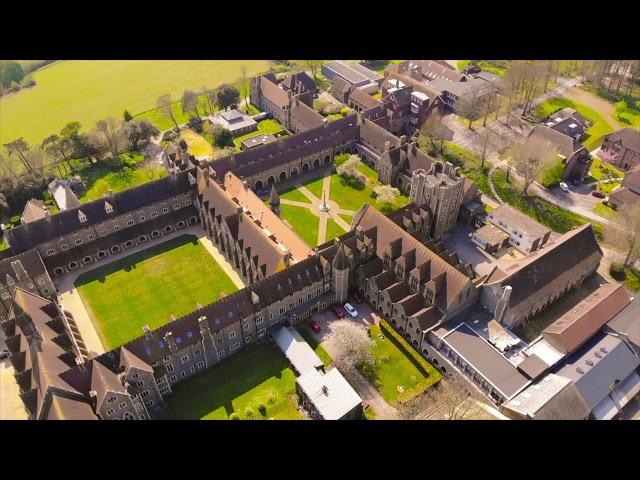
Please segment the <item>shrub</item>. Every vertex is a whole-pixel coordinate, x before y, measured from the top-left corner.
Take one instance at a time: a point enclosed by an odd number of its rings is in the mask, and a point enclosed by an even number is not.
[[[236,412],[232,412],[229,416],[229,420],[239,420],[239,417],[237,413]]]
[[[125,122],[128,122],[132,120],[133,118],[133,117],[128,110],[125,110],[123,114],[123,118]]]
[[[165,141],[171,141],[175,140],[178,136],[178,134],[172,130],[168,130],[163,136],[162,140]]]
[[[220,148],[233,145],[233,137],[230,131],[224,128],[219,125],[214,125],[208,129],[213,138],[214,144]]]
[[[258,406],[258,411],[264,416],[266,416],[267,411],[266,406],[262,403],[261,402]]]
[[[543,177],[542,183],[546,188],[550,188],[558,184],[562,179],[565,167],[562,161],[558,161],[555,165],[545,171]]]
[[[203,131],[203,123],[201,119],[193,116],[189,118],[188,123],[189,128],[193,130],[198,133],[202,133]]]
[[[16,225],[14,226],[20,225],[21,221],[21,217],[19,215],[15,215],[10,218],[9,221],[12,225]]]
[[[625,279],[626,277],[624,265],[615,262],[610,265],[610,267],[609,271],[611,276],[615,279],[621,281]]]
[[[340,109],[340,114],[344,117],[345,117],[350,114],[351,111],[348,106],[347,108],[346,106]]]
[[[248,418],[253,418],[254,414],[253,410],[249,407],[248,406],[245,410],[245,417]]]

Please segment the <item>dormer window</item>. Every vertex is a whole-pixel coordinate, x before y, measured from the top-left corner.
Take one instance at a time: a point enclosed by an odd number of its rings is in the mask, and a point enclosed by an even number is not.
[[[78,218],[81,223],[85,223],[87,220],[87,218],[85,214],[80,210],[78,210]]]
[[[105,202],[104,207],[107,214],[113,213],[113,209],[112,205],[107,202]]]

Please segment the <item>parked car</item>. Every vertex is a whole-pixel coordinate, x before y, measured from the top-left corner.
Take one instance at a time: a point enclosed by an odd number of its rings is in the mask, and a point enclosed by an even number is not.
[[[364,299],[361,293],[354,291],[353,293],[353,297],[358,304],[359,304],[363,303]]]
[[[560,182],[559,185],[560,189],[564,192],[569,192],[569,190],[568,185],[564,182]]]
[[[345,303],[344,305],[344,309],[349,313],[351,317],[356,318],[358,315],[358,311],[349,303]]]
[[[591,195],[597,198],[602,198],[600,199],[606,198],[606,195],[602,192],[598,190],[593,190],[595,191],[592,191]]]
[[[316,333],[320,332],[321,329],[319,321],[313,320],[309,323],[309,325],[312,331]]]
[[[1,350],[0,353],[0,359],[4,359],[9,357],[10,355],[10,354],[9,350]]]
[[[346,314],[344,310],[341,306],[337,304],[334,304],[330,306],[335,315],[340,318],[345,318],[346,316]]]

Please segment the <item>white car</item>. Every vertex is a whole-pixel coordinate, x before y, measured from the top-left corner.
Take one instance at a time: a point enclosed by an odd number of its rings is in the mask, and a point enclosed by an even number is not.
[[[356,318],[358,315],[358,313],[356,309],[349,303],[345,303],[344,305],[344,309],[349,313],[351,317]]]
[[[564,192],[569,192],[569,189],[567,184],[563,182],[560,182],[559,185],[560,189]]]

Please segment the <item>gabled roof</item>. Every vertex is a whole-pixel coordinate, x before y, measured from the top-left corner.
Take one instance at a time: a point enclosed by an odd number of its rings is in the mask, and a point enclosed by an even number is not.
[[[21,218],[22,223],[28,223],[44,218],[49,214],[47,209],[43,202],[35,199],[30,199],[25,205]]]
[[[503,221],[510,226],[514,227],[523,232],[536,238],[540,238],[552,231],[548,228],[537,222],[527,215],[524,214],[507,203],[504,203],[486,215],[488,219],[491,223],[492,218]]]
[[[640,130],[630,127],[628,127],[614,132],[606,136],[605,139],[611,142],[616,142],[621,141],[623,147],[632,151],[640,153]]]
[[[281,85],[285,88],[289,90],[297,90],[297,87],[299,84],[300,88],[296,93],[300,93],[304,91],[308,91],[312,93],[316,92],[317,88],[313,80],[309,77],[307,73],[303,71],[286,76],[282,81]]]
[[[381,103],[381,102],[375,99],[370,95],[358,88],[354,88],[351,92],[349,97],[351,101],[355,102],[363,108],[366,109],[375,107]]]
[[[57,394],[52,394],[52,398],[47,420],[99,420],[89,403],[81,400],[68,398]]]
[[[332,91],[334,93],[339,93],[343,95],[348,93],[352,89],[353,85],[348,81],[340,75],[336,75],[334,79],[333,78]]]
[[[268,100],[280,108],[284,108],[289,105],[290,99],[288,92],[279,87],[277,83],[275,83],[275,77],[272,78],[264,75],[259,77],[258,81],[263,96]]]
[[[92,363],[92,368],[91,389],[96,392],[96,410],[100,410],[103,403],[106,399],[108,393],[111,392],[123,394],[127,393],[119,379],[117,374],[108,369],[98,361],[94,359]]]
[[[568,159],[576,152],[584,148],[580,143],[570,136],[546,126],[547,125],[537,125],[532,131],[529,138],[538,139],[543,139],[548,141],[557,147],[559,153]]]

